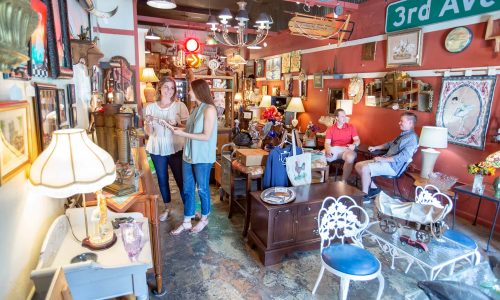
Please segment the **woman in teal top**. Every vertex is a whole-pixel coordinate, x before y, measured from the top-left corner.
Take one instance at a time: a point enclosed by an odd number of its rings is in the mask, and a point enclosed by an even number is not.
[[[175,135],[185,137],[185,145],[183,155],[183,163],[184,219],[183,223],[170,233],[174,235],[178,235],[184,231],[189,230],[194,233],[201,232],[208,224],[208,216],[210,212],[210,199],[209,178],[211,169],[216,157],[217,129],[217,115],[210,89],[206,81],[202,79],[191,81],[190,99],[195,101],[198,105],[192,112],[186,124],[186,128],[178,128],[168,125]],[[195,215],[195,188],[197,184],[198,191],[201,202],[202,217],[196,226],[192,227],[191,220]]]

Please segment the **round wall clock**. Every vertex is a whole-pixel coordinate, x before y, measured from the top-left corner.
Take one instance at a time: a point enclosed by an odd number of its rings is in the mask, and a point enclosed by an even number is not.
[[[350,99],[352,99],[354,104],[355,104],[359,103],[363,95],[364,91],[364,83],[362,78],[358,77],[355,77],[351,78],[350,83],[348,89],[348,94]]]
[[[472,33],[470,29],[466,27],[457,27],[450,31],[446,37],[445,42],[445,46],[446,50],[452,53],[459,53],[466,49],[471,43],[473,37]]]

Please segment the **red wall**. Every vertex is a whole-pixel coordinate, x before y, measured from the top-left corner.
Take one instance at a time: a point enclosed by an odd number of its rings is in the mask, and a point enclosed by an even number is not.
[[[484,41],[485,23],[466,26],[473,31],[474,37],[471,44],[463,53],[451,54],[444,49],[444,40],[450,29],[425,33],[423,41],[423,57],[422,66],[412,66],[399,68],[396,70],[426,70],[500,65],[499,54],[493,51],[494,41]],[[361,61],[361,45],[307,54],[302,54],[302,68],[309,74],[332,68],[335,56],[337,64],[337,73],[385,72],[395,70],[386,68],[386,41],[380,41],[376,47],[376,57],[374,61]],[[442,150],[434,170],[458,177],[460,182],[471,183],[474,177],[466,172],[466,165],[481,161],[489,154],[500,149],[500,144],[491,142],[493,136],[500,126],[500,88],[496,87],[487,136],[485,151],[476,150],[452,144],[446,149]],[[363,143],[373,145],[382,143],[397,136],[400,132],[398,124],[401,111],[364,106],[364,97],[359,104],[354,105],[351,121],[357,128]],[[359,5],[359,10],[352,13],[352,19],[356,24],[351,40],[384,34],[385,2],[378,0]],[[323,89],[313,89],[312,80],[308,81],[308,97],[304,104],[306,113],[299,114],[299,127],[303,129],[311,119],[315,124],[321,115],[327,115],[327,91],[329,87],[343,87],[347,89],[350,80],[325,80]],[[295,50],[311,48],[328,44],[330,41],[317,41],[282,33],[267,39],[268,47],[251,53],[252,58],[257,58],[275,55]],[[433,109],[433,113],[416,112],[418,117],[417,134],[423,125],[435,125],[435,116],[441,87],[442,77],[424,77],[418,79],[431,84],[435,90]],[[457,214],[469,219],[473,218],[478,201],[460,194]],[[482,206],[478,222],[491,225],[496,205],[485,200]],[[267,84],[270,93],[271,87],[280,84],[283,89],[282,81],[259,81],[257,85]],[[420,153],[417,152],[414,165],[419,169],[420,163]],[[486,177],[485,182],[492,182],[494,177]],[[295,84],[293,93],[297,95],[297,85]],[[365,84],[371,80],[365,78]],[[500,229],[500,224],[496,229]]]

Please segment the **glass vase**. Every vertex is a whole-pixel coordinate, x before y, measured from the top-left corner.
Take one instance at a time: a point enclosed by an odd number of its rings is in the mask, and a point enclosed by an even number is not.
[[[473,191],[476,192],[482,192],[483,188],[483,178],[484,176],[480,174],[476,174],[474,177],[473,186]]]
[[[496,177],[493,183],[493,189],[495,192],[495,196],[496,198],[500,198],[500,176],[499,176],[497,177]]]
[[[125,250],[127,253],[131,262],[136,262],[139,255],[145,243],[144,236],[142,230],[142,226],[143,222],[134,222],[130,223],[120,223],[121,236]]]

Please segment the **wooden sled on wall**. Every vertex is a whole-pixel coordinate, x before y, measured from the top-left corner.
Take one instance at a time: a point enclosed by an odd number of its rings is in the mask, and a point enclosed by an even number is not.
[[[349,39],[354,29],[354,23],[350,21],[350,14],[346,15],[345,19],[325,17],[320,17],[297,13],[293,13],[295,16],[288,22],[289,29],[292,35],[297,35],[306,37],[312,39],[317,39],[321,40],[326,39],[337,39],[337,45],[340,46],[347,32],[349,34],[347,40]]]

